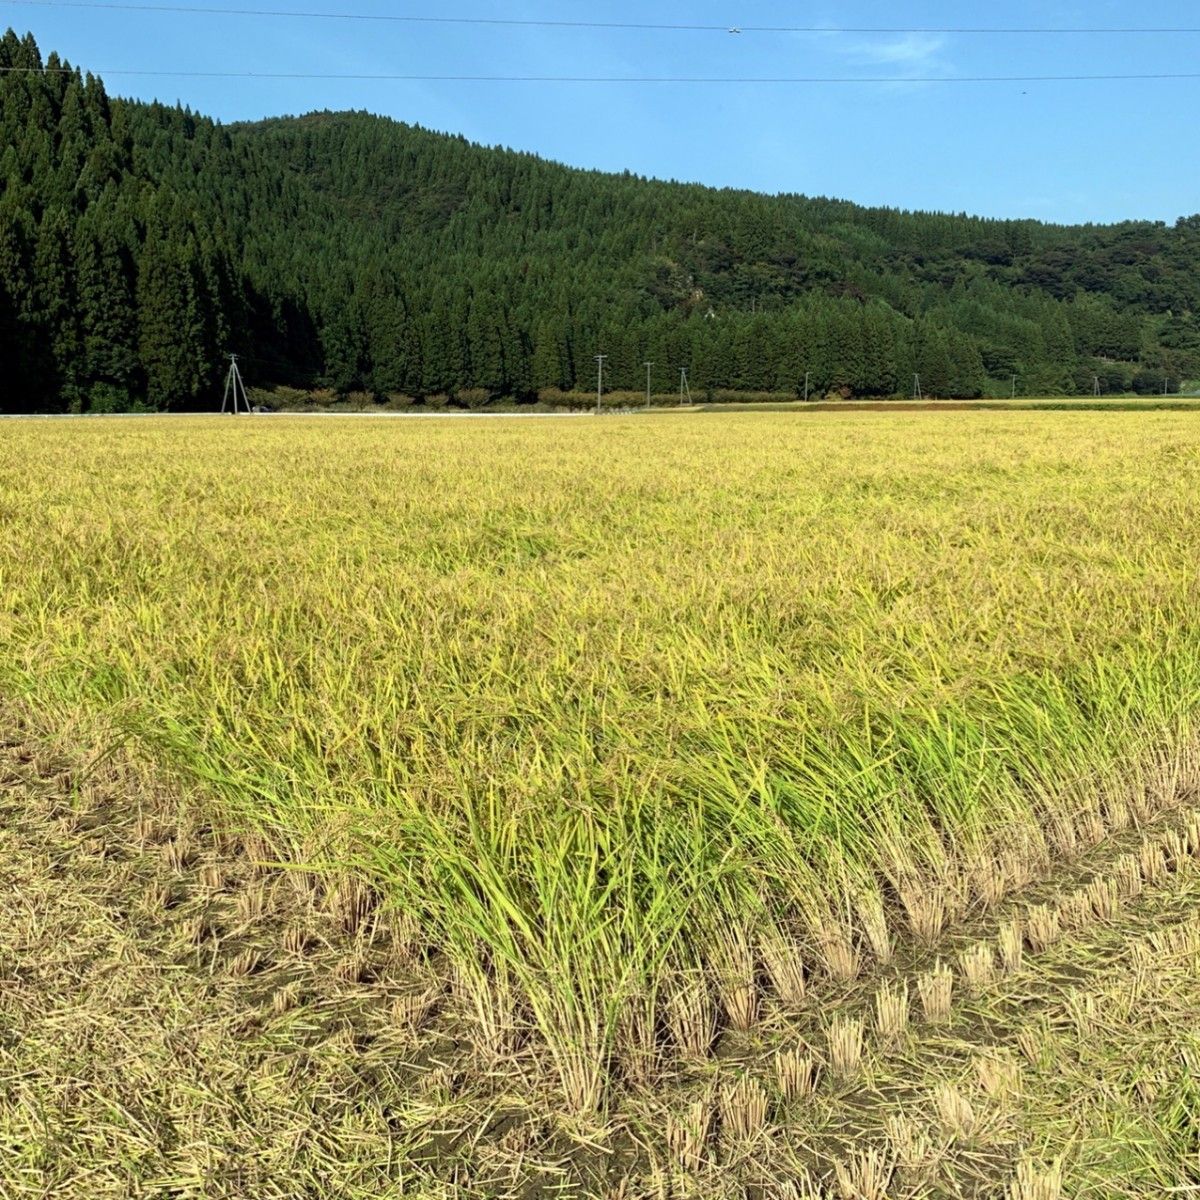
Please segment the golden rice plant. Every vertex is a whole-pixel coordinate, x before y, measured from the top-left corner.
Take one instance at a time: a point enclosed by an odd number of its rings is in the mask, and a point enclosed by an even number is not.
[[[961,1089],[952,1083],[944,1082],[936,1086],[933,1092],[933,1107],[940,1125],[948,1135],[958,1138],[969,1138],[978,1126],[978,1116],[974,1107]]]
[[[769,930],[760,940],[759,949],[767,973],[779,999],[785,1006],[796,1007],[803,1003],[807,990],[807,979],[802,950],[798,943],[777,928]]]
[[[1032,950],[1036,953],[1044,951],[1055,943],[1061,935],[1061,917],[1058,909],[1047,904],[1030,905],[1025,914],[1025,935]]]
[[[763,1015],[760,991],[798,1009],[820,988],[845,988],[912,939],[929,943],[1114,829],[1183,802],[1193,785],[1200,642],[1193,564],[1179,537],[1200,515],[1191,416],[1111,412],[1094,421],[1079,414],[908,413],[901,438],[893,414],[768,413],[538,421],[225,421],[202,417],[6,423],[0,446],[0,687],[39,715],[134,749],[148,770],[182,782],[177,837],[154,851],[168,875],[190,871],[203,825],[235,830],[246,852],[241,877],[281,871],[303,902],[345,937],[374,937],[402,912],[410,954],[437,955],[455,977],[451,1009],[492,1065],[535,1042],[569,1114],[603,1113],[632,1044],[695,1060],[711,1054],[720,1021],[749,1028]],[[1138,854],[1142,885],[1157,881],[1200,841],[1189,825],[1181,842]],[[941,966],[916,983],[926,1019],[948,1019],[954,978]],[[1036,953],[1061,936],[1059,910],[1031,906],[1021,932]],[[236,919],[257,922],[275,900],[238,883]],[[862,1058],[850,1022],[834,1071]],[[635,1033],[628,1020],[632,996],[644,997]],[[1127,866],[1117,878],[1123,901],[1135,885]],[[215,931],[181,929],[185,947]]]
[[[994,1099],[999,1099],[1009,1096],[1018,1089],[1020,1082],[1020,1065],[1011,1053],[1002,1049],[995,1049],[981,1054],[976,1060],[976,1072],[979,1085],[988,1096]]]
[[[681,1109],[671,1108],[665,1116],[665,1136],[667,1144],[676,1161],[683,1169],[695,1173],[701,1170],[709,1154],[709,1144],[715,1112],[713,1096],[707,1091],[690,1099]]]
[[[881,896],[877,890],[862,892],[857,900],[856,907],[865,938],[874,957],[880,965],[886,965],[891,962],[894,949],[892,937]]]

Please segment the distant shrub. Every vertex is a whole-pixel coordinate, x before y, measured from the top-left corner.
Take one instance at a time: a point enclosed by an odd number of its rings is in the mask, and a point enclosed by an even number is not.
[[[491,393],[485,388],[464,388],[455,390],[454,399],[459,406],[469,409],[476,409],[484,407],[488,404],[491,398]]]
[[[594,409],[596,404],[596,392],[583,390],[565,391],[558,388],[543,388],[538,391],[537,398],[541,405],[555,409],[574,411]],[[642,408],[645,404],[645,391],[624,390],[604,391],[603,400],[603,409]],[[653,399],[654,403],[661,404],[670,399],[657,394]]]
[[[603,398],[603,408],[618,408],[645,407],[645,393],[641,391],[616,390],[611,392],[605,391]],[[595,397],[593,393],[589,398],[591,406],[595,404]]]
[[[310,404],[310,393],[300,389],[285,387],[271,388],[249,387],[247,391],[247,397],[253,407],[261,407],[273,410],[301,408]]]
[[[388,393],[383,406],[392,411],[405,411],[419,406],[420,402],[415,397],[402,393]]]
[[[589,404],[594,404],[594,395],[590,397],[584,393],[575,391],[565,391],[557,387],[549,387],[538,390],[537,396],[539,403],[552,409],[567,410],[574,410],[585,407]]]
[[[95,384],[89,389],[86,399],[86,406],[83,411],[99,414],[114,413],[141,412],[152,411],[140,399],[132,396],[127,389],[117,385],[102,382]]]
[[[793,392],[745,392],[728,389],[715,389],[711,395],[711,403],[785,403],[797,401],[797,395]]]
[[[449,395],[445,393],[433,393],[425,396],[425,407],[430,409],[439,410],[443,410],[450,407],[451,401]]]

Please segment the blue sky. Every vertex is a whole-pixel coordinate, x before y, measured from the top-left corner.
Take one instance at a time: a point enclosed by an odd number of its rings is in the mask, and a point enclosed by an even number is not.
[[[181,102],[227,121],[326,108],[365,109],[580,166],[768,191],[793,191],[905,207],[1065,221],[1168,220],[1200,210],[1200,179],[1195,114],[1200,108],[1200,80],[978,84],[909,82],[878,85],[637,85],[142,78],[108,75],[111,92]],[[1200,71],[1200,34],[1116,36],[957,36],[945,34],[781,34],[504,28],[41,7],[0,1],[0,19],[89,70],[133,68],[318,72],[753,76],[870,75],[947,78],[984,75]],[[400,0],[179,0],[197,6],[312,9],[348,13],[818,26],[1073,25],[1200,26],[1200,0],[1018,0],[986,4],[957,0],[821,0],[782,2],[583,0]]]

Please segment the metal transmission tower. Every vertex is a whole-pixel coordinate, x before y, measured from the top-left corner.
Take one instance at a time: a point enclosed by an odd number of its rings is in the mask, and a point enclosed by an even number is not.
[[[243,380],[238,365],[238,355],[230,353],[228,357],[230,361],[230,367],[226,380],[223,402],[221,413],[231,412],[235,416],[239,411],[239,402],[248,415],[251,411]]]
[[[918,375],[914,375],[914,382],[913,399],[919,401],[924,401],[924,396],[921,385],[919,373]]]
[[[600,415],[602,404],[603,374],[603,369],[604,363],[608,355],[604,354],[597,354],[595,357],[598,367],[596,413]]]
[[[1094,389],[1093,394],[1098,398],[1101,394],[1101,384],[1098,376],[1094,376]]]
[[[647,372],[646,391],[646,405],[647,411],[651,406],[651,373],[654,363],[649,361],[644,364]]]
[[[692,403],[692,399],[688,382],[687,372],[687,368],[680,368],[680,406],[686,404],[690,406]]]

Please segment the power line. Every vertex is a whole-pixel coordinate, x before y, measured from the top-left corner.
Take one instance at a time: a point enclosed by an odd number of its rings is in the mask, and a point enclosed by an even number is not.
[[[411,24],[675,32],[715,32],[719,33],[904,35],[908,34],[997,36],[1002,35],[1176,35],[1200,33],[1200,27],[1102,26],[934,26],[912,27],[890,26],[758,25],[563,20],[355,13],[318,10],[221,7],[176,4],[128,3],[117,0],[4,0],[14,6],[127,12],[344,20]]]
[[[959,76],[779,76],[773,77],[520,75],[280,72],[159,69],[89,69],[88,73],[98,76],[295,80],[407,82],[704,85],[832,85],[1039,83],[1200,80],[1200,72]],[[0,68],[0,73],[49,74],[75,74],[75,67],[46,68],[9,66]]]

